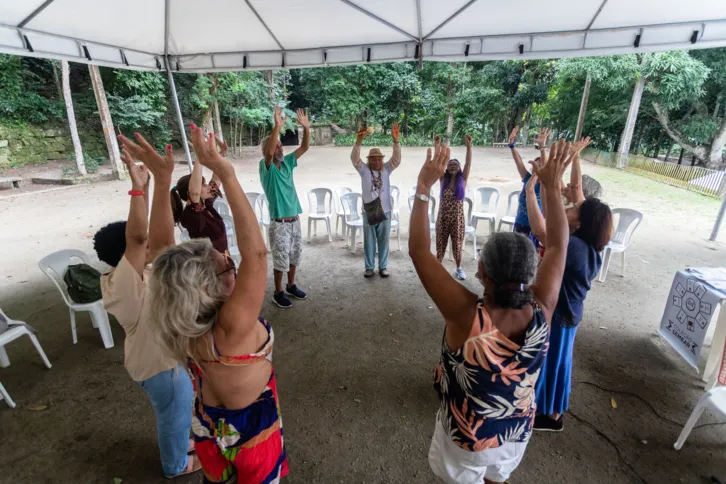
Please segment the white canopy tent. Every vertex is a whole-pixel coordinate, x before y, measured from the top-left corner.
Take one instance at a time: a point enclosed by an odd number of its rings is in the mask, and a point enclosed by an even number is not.
[[[726,46],[726,0],[519,0],[513,1],[471,0],[6,0],[0,0],[0,53],[59,59],[125,69],[167,71],[189,168],[192,167],[172,72],[203,72],[310,67],[404,61],[468,61],[575,57],[719,47]],[[726,211],[725,199],[712,234],[713,241]]]
[[[171,71],[184,72],[313,67],[317,66],[419,60],[453,61],[569,57],[726,46],[726,0],[523,0],[504,2],[483,0],[205,0],[0,0],[0,52],[55,58],[121,68],[164,71],[167,55]]]

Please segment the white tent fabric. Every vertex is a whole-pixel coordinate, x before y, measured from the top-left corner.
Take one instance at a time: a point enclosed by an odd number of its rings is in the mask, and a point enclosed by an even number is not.
[[[166,58],[172,71],[184,72],[290,68],[417,60],[452,61],[570,57],[726,46],[726,0],[523,0],[499,2],[488,0],[45,0],[0,0],[0,52],[62,59],[121,68],[145,70],[164,70]]]

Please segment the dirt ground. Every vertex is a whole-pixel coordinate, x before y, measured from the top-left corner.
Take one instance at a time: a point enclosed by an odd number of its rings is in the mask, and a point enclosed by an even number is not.
[[[426,460],[438,402],[432,387],[432,370],[439,357],[443,321],[419,282],[406,251],[408,219],[406,197],[424,158],[424,148],[403,148],[403,165],[391,177],[402,191],[402,250],[397,252],[394,236],[390,261],[391,279],[363,279],[362,249],[352,254],[338,233],[330,244],[320,224],[317,238],[305,245],[298,281],[311,296],[286,312],[267,302],[261,314],[272,322],[276,332],[275,361],[291,472],[288,483],[438,483]],[[624,172],[586,164],[583,170],[603,183],[605,200],[615,207],[635,208],[646,215],[628,255],[627,277],[620,277],[619,259],[615,257],[606,283],[594,283],[576,342],[572,397],[563,434],[536,433],[511,483],[707,483],[712,475],[726,480],[725,429],[718,425],[695,430],[680,453],[672,449],[681,427],[658,417],[650,406],[667,419],[684,423],[704,388],[696,374],[656,332],[674,272],[689,266],[723,266],[726,253],[723,243],[707,243],[719,202]],[[72,344],[68,312],[56,289],[37,267],[38,259],[58,249],[79,248],[94,256],[91,235],[107,222],[127,218],[129,182],[107,182],[0,199],[0,305],[11,317],[32,323],[54,368],[47,371],[27,339],[15,341],[7,347],[12,366],[0,370],[0,380],[19,406],[13,411],[0,401],[0,483],[94,482],[162,483],[152,408],[123,367],[123,330],[112,320],[115,347],[106,351],[86,314],[78,317],[78,345]],[[315,186],[360,188],[360,180],[349,163],[349,148],[315,147],[300,160],[295,179],[305,209],[304,191]],[[490,184],[501,188],[500,215],[506,209],[506,194],[522,187],[507,149],[476,148],[470,186]],[[246,190],[260,191],[256,159],[235,160],[238,176]],[[465,249],[466,287],[481,291],[473,276],[476,268],[469,242]],[[201,476],[179,479],[179,483],[201,483]],[[699,423],[719,422],[708,411]],[[29,405],[48,404],[45,411],[30,411]],[[486,241],[486,228],[480,224],[479,243]],[[463,160],[463,148],[454,151]],[[444,262],[453,271],[453,261]]]

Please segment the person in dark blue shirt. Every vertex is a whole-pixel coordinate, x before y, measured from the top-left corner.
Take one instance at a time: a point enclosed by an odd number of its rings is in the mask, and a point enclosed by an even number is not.
[[[515,223],[513,229],[514,232],[520,233],[530,238],[533,242],[536,249],[538,249],[539,243],[531,233],[531,230],[528,216],[526,202],[526,187],[532,175],[526,168],[518,151],[515,146],[516,137],[520,127],[516,125],[510,134],[509,141],[509,146],[519,174],[523,183],[523,187],[519,196],[517,213],[515,219]],[[535,190],[538,206],[540,203],[540,186],[538,182],[535,186]],[[537,157],[535,161],[540,160]]]
[[[570,233],[564,273],[558,301],[551,323],[550,344],[547,357],[536,385],[536,399],[538,414],[534,426],[534,430],[560,431],[564,428],[562,415],[568,408],[571,383],[572,358],[575,335],[583,315],[584,301],[593,281],[599,272],[602,262],[600,254],[610,239],[613,228],[613,218],[609,206],[596,198],[585,198],[582,187],[582,180],[579,156],[573,158],[570,188],[574,205],[566,210]],[[533,233],[546,247],[546,231],[542,212],[532,199],[533,191],[529,190],[528,214]],[[589,144],[590,138],[585,138],[572,148],[578,152]]]

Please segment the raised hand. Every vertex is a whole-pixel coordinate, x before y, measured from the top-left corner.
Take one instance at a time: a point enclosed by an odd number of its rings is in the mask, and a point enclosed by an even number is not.
[[[368,133],[367,128],[363,127],[359,127],[358,131],[356,133],[356,144],[361,144],[364,138],[366,137]]]
[[[226,154],[228,150],[228,146],[225,140],[220,139],[218,136],[214,135],[215,141],[216,144],[219,150],[220,155],[224,157]]]
[[[472,146],[472,138],[471,136],[467,134],[464,138],[465,145],[467,148],[471,148]]]
[[[157,179],[166,179],[170,181],[174,169],[173,150],[170,144],[166,145],[164,156],[160,155],[139,133],[135,133],[138,144],[120,134],[118,138],[122,145],[122,149],[126,150],[132,160],[135,159],[142,161],[152,175]]]
[[[287,118],[286,116],[283,116],[282,112],[282,108],[278,106],[275,106],[274,115],[274,123],[276,127],[282,127],[285,122]]]
[[[576,155],[571,151],[572,143],[568,142],[561,138],[559,141],[552,144],[550,148],[550,152],[547,163],[543,165],[541,161],[536,161],[532,162],[533,173],[538,176],[542,185],[549,189],[559,190],[562,177],[567,167]]]
[[[199,163],[210,169],[221,179],[229,175],[234,176],[234,169],[228,160],[218,153],[215,145],[216,139],[211,135],[207,136],[202,128],[195,125],[191,124],[190,128],[191,134],[190,138]]]
[[[441,136],[437,135],[434,139],[434,146],[436,150],[439,146],[440,147],[442,141]]]
[[[440,144],[440,137],[437,136],[437,142],[432,155],[432,149],[428,147],[426,160],[419,174],[417,188],[424,190],[426,194],[430,189],[445,173],[450,157],[450,148],[445,144]]]
[[[551,134],[552,130],[548,128],[539,128],[538,135],[535,139],[536,143],[543,149],[547,147],[547,140]]]
[[[571,152],[577,156],[581,153],[582,150],[591,144],[591,138],[589,137],[585,137],[587,138],[583,138],[576,142],[571,146]]]
[[[121,160],[126,165],[132,184],[132,190],[144,190],[148,185],[150,178],[150,173],[145,165],[138,166],[129,152],[125,147],[122,147]]]
[[[307,114],[304,110],[300,109],[296,110],[298,124],[302,126],[303,128],[308,129],[310,128],[310,124],[309,119]]]
[[[509,144],[514,144],[518,133],[520,128],[518,127],[520,126],[516,125],[511,132],[509,136]]]
[[[398,123],[394,122],[392,126],[391,131],[392,138],[394,143],[398,143],[400,138],[400,128]]]

